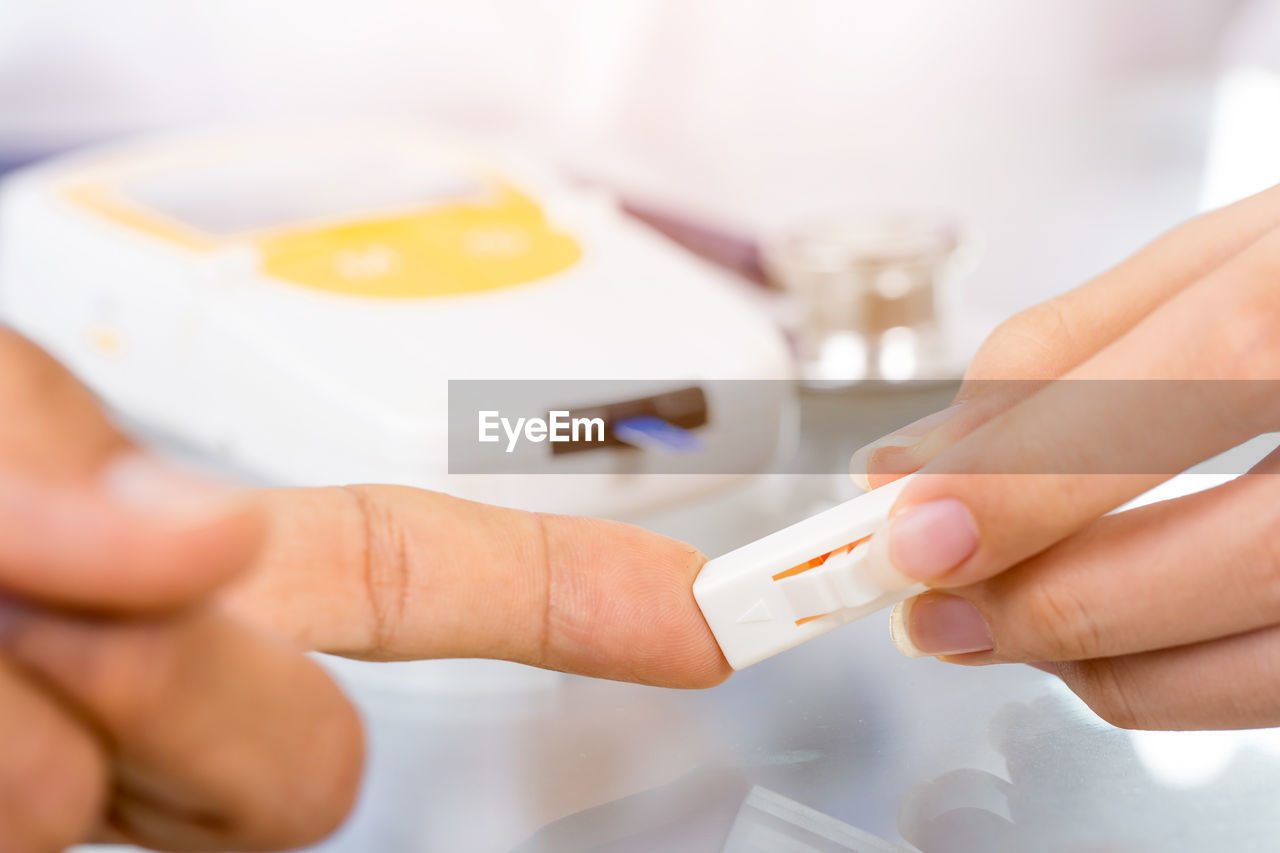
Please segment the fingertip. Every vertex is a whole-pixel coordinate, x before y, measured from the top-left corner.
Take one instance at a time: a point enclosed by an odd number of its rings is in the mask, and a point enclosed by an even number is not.
[[[869,460],[872,453],[876,449],[874,445],[865,445],[854,452],[849,463],[849,477],[856,487],[865,492],[872,490],[869,478],[870,465]]]
[[[920,470],[924,465],[913,448],[882,448],[876,455],[872,468],[867,480],[871,490],[877,489],[892,483]]]
[[[963,400],[947,408],[925,416],[861,447],[853,453],[849,465],[850,478],[862,491],[869,491],[918,470],[928,459],[918,458],[917,450],[944,425],[951,421],[964,404]]]
[[[707,657],[705,663],[691,668],[670,681],[663,682],[657,685],[674,689],[701,690],[713,688],[727,681],[736,672],[724,658],[717,646]]]
[[[701,552],[682,543],[677,543],[687,554],[684,564],[684,569],[678,589],[679,603],[672,608],[681,618],[684,629],[667,635],[674,643],[662,668],[664,675],[663,686],[685,689],[707,689],[721,684],[733,674],[734,670],[725,657],[692,593],[692,584],[708,559]]]
[[[316,662],[302,658],[303,678],[291,690],[295,703],[306,706],[306,726],[312,730],[298,742],[314,744],[272,765],[281,775],[270,787],[271,793],[280,798],[273,809],[259,799],[251,805],[260,816],[254,841],[275,848],[294,848],[317,844],[339,829],[345,822],[356,805],[367,763],[367,744],[360,714],[330,675]]]
[[[691,586],[707,557],[688,544],[630,525],[594,519],[556,517],[548,519],[556,583],[551,624],[557,626],[545,665],[585,674],[667,687],[698,689],[722,683],[732,672],[694,599]]]

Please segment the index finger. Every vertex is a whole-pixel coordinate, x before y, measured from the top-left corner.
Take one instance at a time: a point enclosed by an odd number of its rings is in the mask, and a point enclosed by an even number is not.
[[[605,520],[539,514],[489,506],[417,489],[388,486],[360,486],[348,488],[285,490],[262,494],[270,529],[263,558],[231,594],[238,611],[286,631],[310,648],[354,657],[384,659],[455,657],[499,658],[586,675],[678,687],[708,687],[725,679],[731,671],[692,596],[692,583],[705,559],[694,547],[630,525]]]
[[[1062,377],[1126,333],[1166,301],[1222,265],[1280,223],[1280,185],[1225,207],[1202,215],[1170,230],[1128,259],[1078,287],[1028,309],[1006,320],[986,339],[971,362],[951,408],[903,428],[858,450],[850,464],[851,475],[866,490],[916,471],[983,424],[1030,396],[1047,382]]]
[[[934,586],[960,586],[985,579],[1053,544],[1101,515],[1190,466],[1273,428],[1278,418],[1276,394],[1270,380],[1280,375],[1280,350],[1273,329],[1280,316],[1280,300],[1272,284],[1280,249],[1280,233],[1271,233],[1206,278],[1179,294],[1124,336],[1078,368],[975,431],[926,466],[900,496],[890,520],[872,540],[870,555],[882,568]]]

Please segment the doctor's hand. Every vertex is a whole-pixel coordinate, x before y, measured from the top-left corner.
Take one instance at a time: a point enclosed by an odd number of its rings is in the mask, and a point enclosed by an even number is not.
[[[216,602],[217,591],[251,562],[261,545],[263,521],[251,504],[172,473],[139,453],[109,424],[90,395],[40,350],[11,333],[0,331],[0,595],[0,852],[43,853],[84,841],[109,841],[185,850],[293,848],[322,838],[344,818],[354,798],[364,759],[359,720],[334,684],[290,643],[237,620]]]
[[[890,521],[871,543],[873,560],[934,588],[894,611],[894,640],[910,655],[933,655],[961,665],[1026,661],[1055,672],[1104,718],[1122,727],[1173,729],[1280,725],[1280,485],[1280,455],[1274,453],[1247,475],[1208,491],[1103,516],[1176,473],[1280,424],[1280,348],[1280,189],[1274,189],[1178,227],[1103,276],[1003,323],[980,350],[952,407],[859,450],[850,466],[855,479],[873,487],[920,468],[922,472],[899,496]]]

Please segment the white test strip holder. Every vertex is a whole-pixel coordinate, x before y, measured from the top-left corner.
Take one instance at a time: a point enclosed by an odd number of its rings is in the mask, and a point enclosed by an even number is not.
[[[896,574],[882,555],[871,555],[872,543],[867,541],[888,519],[889,512],[910,476],[850,500],[709,561],[693,583],[693,594],[729,664],[738,670],[924,591],[925,587]]]

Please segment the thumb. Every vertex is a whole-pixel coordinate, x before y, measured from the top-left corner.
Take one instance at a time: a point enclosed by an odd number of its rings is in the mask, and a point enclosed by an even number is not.
[[[250,503],[235,493],[173,470],[136,450],[110,422],[90,392],[53,359],[30,342],[10,332],[0,330],[0,409],[7,413],[0,421],[0,593],[57,605],[106,611],[179,607],[206,595],[252,559],[260,544],[262,523]]]

